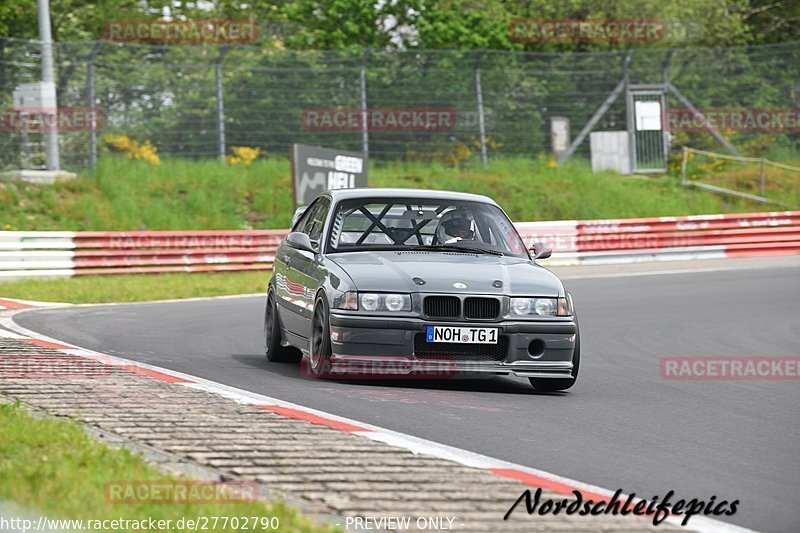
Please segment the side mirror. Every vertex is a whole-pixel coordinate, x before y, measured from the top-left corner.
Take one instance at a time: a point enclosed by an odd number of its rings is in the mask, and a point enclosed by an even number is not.
[[[303,251],[307,251],[312,253],[316,253],[316,251],[312,245],[308,235],[301,232],[292,232],[287,235],[285,241],[286,245],[295,249]]]
[[[552,256],[552,249],[543,242],[535,242],[529,250],[533,253],[535,259],[546,259]]]

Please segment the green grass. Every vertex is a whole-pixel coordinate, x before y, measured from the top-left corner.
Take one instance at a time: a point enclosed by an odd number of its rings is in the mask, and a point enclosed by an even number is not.
[[[15,298],[38,301],[52,302],[87,303],[128,302],[264,292],[271,272],[267,271],[252,271],[254,272],[211,273],[139,274],[77,277],[73,278],[29,279],[14,281],[0,281],[0,297]]]
[[[216,160],[196,161],[166,159],[159,166],[112,156],[100,158],[95,176],[82,175],[79,179],[47,186],[0,181],[0,229],[33,230],[90,230],[286,228],[293,212],[289,162],[284,158],[262,159],[247,167],[225,165]],[[762,205],[723,198],[708,192],[680,187],[677,178],[670,176],[649,179],[622,176],[608,172],[593,174],[586,162],[577,159],[561,167],[551,168],[544,159],[513,158],[493,160],[487,169],[473,165],[457,168],[434,163],[400,163],[373,165],[370,169],[370,185],[447,189],[487,194],[499,202],[515,221],[682,215],[771,209]]]
[[[291,187],[288,178],[288,162],[279,160],[262,160],[248,168],[228,166],[214,160],[205,161],[167,160],[157,167],[144,162],[109,156],[101,159],[94,177],[84,175],[78,179],[47,186],[13,183],[0,183],[0,224],[22,230],[203,229],[224,229],[285,227],[291,216]]]
[[[380,169],[371,175],[370,184],[374,186],[391,186],[437,188],[485,194],[495,199],[514,221],[613,218],[701,214],[734,211],[758,210],[757,205],[742,203],[726,204],[722,199],[705,192],[683,189],[677,180],[666,176],[658,178],[626,177],[608,172],[593,174],[587,165],[579,160],[560,167],[549,168],[545,162],[527,159],[508,159],[492,162],[486,170],[480,167],[458,170],[450,167],[408,164],[397,164]]]
[[[113,449],[89,436],[76,424],[68,421],[34,417],[18,405],[0,403],[0,500],[13,502],[32,514],[39,513],[50,518],[105,520],[119,518],[140,519],[152,517],[156,520],[172,520],[173,526],[166,531],[186,531],[175,528],[175,522],[182,517],[251,517],[274,516],[279,518],[281,531],[304,532],[319,532],[336,531],[331,527],[317,524],[282,504],[265,504],[258,502],[182,504],[157,504],[142,502],[121,504],[109,502],[105,497],[106,484],[120,481],[175,480],[150,466],[138,456],[124,449]],[[232,528],[223,529],[216,530],[238,531]]]
[[[717,158],[698,153],[691,153],[687,163],[687,179],[695,182],[712,185],[754,195],[762,195],[761,186],[761,176],[762,168],[760,162],[743,162]],[[763,193],[765,197],[782,205],[773,205],[772,209],[776,210],[800,206],[800,161],[789,159],[780,159],[786,165],[790,165],[790,169],[768,165],[764,166],[764,188]]]

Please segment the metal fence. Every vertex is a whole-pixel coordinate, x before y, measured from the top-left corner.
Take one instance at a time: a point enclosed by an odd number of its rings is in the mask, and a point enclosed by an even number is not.
[[[681,162],[681,185],[692,186],[728,196],[742,198],[757,202],[794,208],[800,206],[800,166],[794,166],[776,162],[763,158],[740,157],[683,147]]]
[[[540,53],[464,50],[431,51],[414,50],[296,51],[267,49],[253,46],[120,44],[100,41],[54,44],[58,104],[62,107],[101,109],[101,131],[63,131],[59,135],[62,168],[73,170],[89,169],[103,152],[102,134],[119,132],[137,140],[153,142],[161,156],[208,158],[230,153],[232,146],[260,147],[269,154],[286,156],[291,143],[317,144],[352,150],[367,150],[372,160],[407,159],[437,159],[450,163],[507,156],[537,156],[551,153],[550,119],[557,116],[570,119],[572,140],[622,82],[642,86],[670,81],[696,108],[800,109],[800,43],[717,49],[659,49],[582,53]],[[0,109],[11,109],[14,88],[40,79],[40,43],[0,37]],[[0,127],[0,170],[44,165],[42,135]],[[782,146],[791,153],[800,152],[800,128],[773,131],[723,131],[724,138],[743,155],[761,156],[760,151]],[[373,125],[362,111],[391,114],[391,110],[441,113],[438,128],[415,123]],[[625,98],[617,98],[591,130],[627,130],[630,119]],[[725,149],[717,138],[702,130],[671,135],[672,146],[687,145],[713,150]],[[339,124],[311,120],[333,110],[353,111]],[[576,147],[575,155],[588,155],[588,137]],[[666,107],[684,106],[680,103],[666,94]]]

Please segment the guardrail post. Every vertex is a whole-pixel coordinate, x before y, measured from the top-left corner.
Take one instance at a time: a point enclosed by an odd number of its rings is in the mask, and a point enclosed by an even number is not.
[[[220,158],[224,163],[225,159],[226,147],[225,138],[224,115],[223,88],[222,75],[222,62],[229,49],[229,46],[223,46],[215,62],[216,103],[218,130],[218,149]]]
[[[366,63],[370,57],[371,48],[367,47],[359,66],[360,107],[361,113],[362,150],[365,158],[368,158],[369,150],[368,123],[367,95],[366,76]]]
[[[669,93],[667,85],[669,82],[669,70],[673,53],[673,49],[668,49],[662,64],[662,83],[664,87],[662,94],[663,109],[662,110],[662,130],[661,134],[662,140],[662,146],[665,162],[665,166],[668,170],[670,151],[670,146],[671,142],[669,128],[665,122],[667,118],[667,114],[669,109]]]
[[[87,69],[86,86],[87,94],[87,106],[89,111],[95,109],[96,101],[95,95],[94,72],[94,61],[100,50],[104,41],[97,41],[94,45],[87,59]],[[89,127],[89,169],[93,172],[96,166],[97,154],[97,122],[95,119]]]
[[[41,61],[41,81],[46,84],[54,84],[53,46],[51,28],[49,0],[37,0],[38,12],[38,23],[40,39]],[[46,133],[46,170],[60,170],[60,157],[58,139],[58,129],[54,127],[49,127]],[[54,115],[52,120],[56,123],[58,115],[56,98],[53,110],[47,113]]]
[[[487,167],[487,153],[485,129],[485,122],[483,102],[482,92],[480,64],[482,57],[484,51],[479,51],[476,59],[475,72],[475,87],[477,98],[478,121],[481,157],[482,166]]]
[[[681,177],[681,185],[686,187],[686,174],[688,154],[688,149],[685,145],[682,148]]]

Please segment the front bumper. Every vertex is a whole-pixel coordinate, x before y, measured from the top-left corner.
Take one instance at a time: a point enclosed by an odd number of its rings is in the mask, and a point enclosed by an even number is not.
[[[538,321],[506,320],[492,322],[476,321],[441,322],[412,317],[377,317],[331,312],[330,320],[332,346],[331,369],[333,374],[365,376],[369,377],[406,375],[438,377],[460,375],[512,374],[523,377],[552,378],[570,378],[573,366],[572,359],[578,327],[572,317]],[[423,334],[427,325],[442,325],[472,327],[497,327],[506,349],[505,353],[488,359],[445,354],[433,356],[415,353],[415,337]]]

